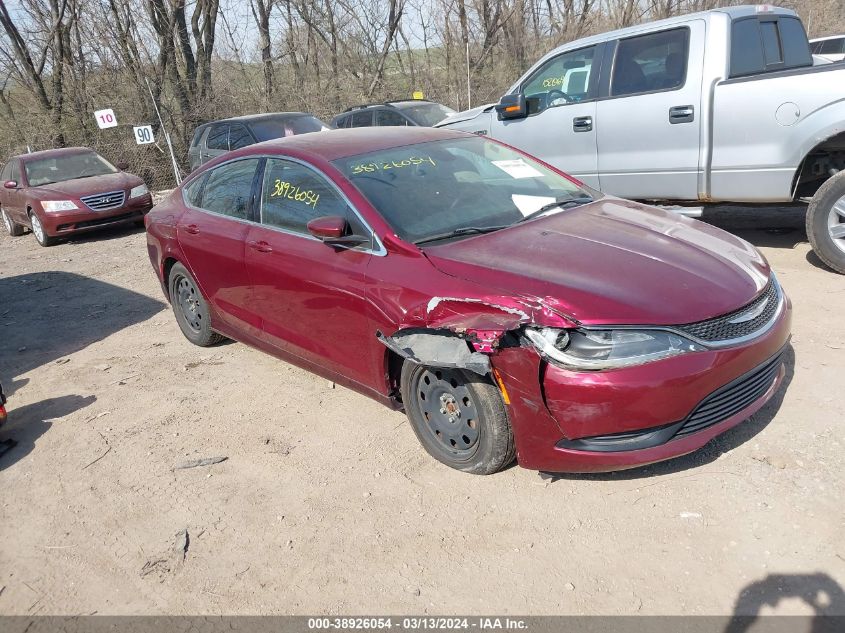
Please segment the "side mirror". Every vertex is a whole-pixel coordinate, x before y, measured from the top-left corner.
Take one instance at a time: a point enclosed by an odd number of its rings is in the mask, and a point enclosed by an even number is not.
[[[365,243],[369,241],[366,237],[355,235],[346,236],[347,226],[347,222],[345,218],[338,216],[326,216],[313,219],[307,223],[307,229],[311,235],[330,245],[354,246]]]
[[[7,189],[15,189],[19,186],[15,180],[8,180],[4,182],[4,187]]]
[[[124,171],[128,169],[129,168],[129,164],[128,162],[124,160],[120,160],[115,164],[116,168],[120,170],[120,171]]]
[[[494,109],[497,111],[499,120],[503,120],[523,118],[527,115],[526,103],[524,93],[519,93],[504,95]]]

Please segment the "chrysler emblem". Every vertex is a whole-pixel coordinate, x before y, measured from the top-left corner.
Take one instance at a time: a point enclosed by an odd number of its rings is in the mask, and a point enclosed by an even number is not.
[[[769,301],[769,297],[767,297],[758,305],[751,309],[736,316],[728,321],[731,324],[739,324],[751,321],[763,313]]]

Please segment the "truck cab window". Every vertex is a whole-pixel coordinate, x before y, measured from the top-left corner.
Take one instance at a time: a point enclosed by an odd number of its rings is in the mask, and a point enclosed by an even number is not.
[[[612,73],[611,96],[617,96],[680,88],[685,80],[688,52],[689,29],[681,28],[629,38],[619,42]]]
[[[767,19],[747,18],[734,21],[731,30],[730,77],[739,77],[792,68],[812,66],[812,59],[804,28],[798,19],[787,16],[781,16],[777,19]]]
[[[564,53],[547,61],[526,80],[522,87],[530,115],[548,108],[595,98],[591,84],[592,70],[596,48],[595,46]]]

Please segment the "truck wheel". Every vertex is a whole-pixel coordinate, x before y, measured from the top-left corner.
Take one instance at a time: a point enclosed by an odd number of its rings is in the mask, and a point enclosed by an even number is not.
[[[828,266],[837,272],[845,275],[845,170],[825,182],[815,194],[809,206],[806,218],[806,231],[810,242],[817,256]]]

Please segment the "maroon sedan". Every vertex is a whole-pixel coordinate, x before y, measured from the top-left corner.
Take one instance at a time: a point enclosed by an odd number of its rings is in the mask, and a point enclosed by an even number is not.
[[[22,235],[26,226],[30,228],[41,246],[50,246],[63,236],[126,223],[143,223],[143,215],[152,208],[152,197],[143,181],[137,176],[120,170],[89,148],[79,147],[41,151],[13,157],[5,165],[0,176],[4,186],[0,191],[0,212],[6,229],[12,237]]]
[[[183,334],[196,345],[212,345],[224,336],[245,342],[406,412],[417,437],[431,456],[452,467],[472,473],[495,473],[516,458],[523,467],[548,471],[602,471],[633,467],[689,453],[756,412],[777,390],[785,373],[782,357],[790,335],[791,306],[764,257],[750,244],[706,224],[594,191],[522,152],[479,136],[426,128],[363,128],[319,133],[250,146],[209,163],[147,216],[148,252]]]

